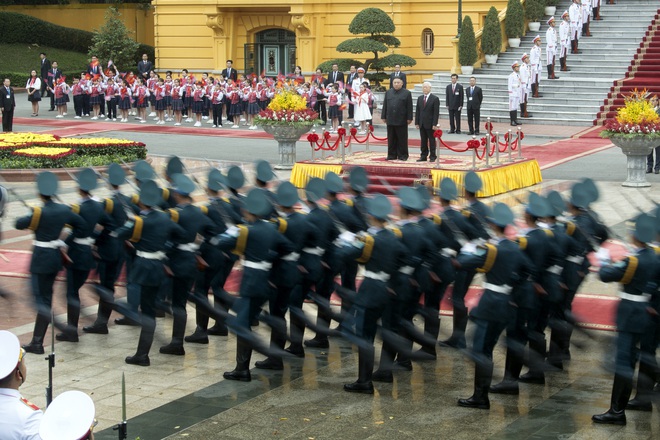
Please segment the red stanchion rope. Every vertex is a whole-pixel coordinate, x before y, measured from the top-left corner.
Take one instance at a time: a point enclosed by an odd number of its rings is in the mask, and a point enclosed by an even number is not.
[[[471,147],[467,147],[464,149],[458,149],[454,148],[447,144],[442,140],[442,134],[443,134],[442,130],[436,130],[434,133],[434,137],[438,139],[441,145],[450,150],[454,152],[464,152],[468,151]]]
[[[377,137],[373,134],[374,130],[374,126],[373,125],[369,125],[369,132],[368,134],[376,140],[381,141],[387,141],[387,137],[381,138]]]
[[[353,139],[359,144],[367,143],[366,142],[371,134],[372,133],[368,132],[365,137],[361,142],[357,137],[356,135],[357,133],[357,128],[353,127],[350,130],[350,135],[349,140]]]

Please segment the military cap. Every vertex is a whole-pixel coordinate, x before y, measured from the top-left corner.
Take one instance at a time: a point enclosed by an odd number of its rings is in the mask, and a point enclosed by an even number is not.
[[[94,190],[97,186],[97,176],[95,172],[90,168],[84,168],[77,174],[77,182],[81,190],[88,192]]]
[[[325,177],[325,182],[328,192],[335,194],[343,192],[344,188],[344,184],[342,179],[336,173],[332,172],[328,172]]]
[[[280,184],[277,189],[276,198],[279,205],[285,207],[289,208],[294,206],[299,200],[298,192],[296,187],[292,183],[285,181]]]
[[[431,195],[426,185],[420,185],[416,187],[416,190],[420,195],[424,204],[424,209],[428,209],[430,205],[431,199]]]
[[[541,41],[541,39],[540,35],[537,35],[533,40],[534,44],[537,41]]]
[[[274,178],[275,176],[270,165],[267,161],[263,160],[259,160],[255,163],[256,171],[256,179],[263,182],[268,182]]]
[[[140,190],[140,201],[143,205],[151,207],[156,206],[162,201],[162,190],[158,186],[155,181],[149,179],[144,181],[143,180]]]
[[[243,187],[245,180],[244,175],[239,166],[233,166],[228,169],[227,175],[227,180],[229,188],[237,190]]]
[[[503,228],[510,224],[513,224],[514,220],[514,215],[510,208],[505,204],[499,202],[494,204],[493,208],[490,213],[487,217],[487,221],[498,226]]]
[[[313,177],[308,182],[305,188],[307,200],[312,202],[316,202],[321,199],[325,197],[327,189],[324,180],[319,178]]]
[[[588,204],[591,204],[599,199],[599,191],[594,181],[590,178],[586,178],[582,180],[583,188],[587,191],[588,200]]]
[[[0,379],[3,379],[10,375],[17,367],[21,356],[21,347],[18,338],[11,332],[4,330],[0,330]]]
[[[556,217],[562,215],[566,208],[566,204],[564,200],[559,192],[553,190],[549,192],[546,196],[546,198],[551,207],[551,212],[552,210],[551,216]]]
[[[455,183],[452,179],[446,177],[442,179],[439,190],[437,194],[441,199],[449,201],[456,200],[458,192],[457,187]]]
[[[368,180],[367,171],[362,167],[357,167],[351,168],[349,176],[349,183],[352,189],[360,193],[365,192],[368,185]]]
[[[590,201],[589,192],[585,187],[583,183],[579,182],[574,184],[571,190],[571,196],[570,201],[571,205],[581,209],[586,209],[589,205]]]
[[[174,174],[170,176],[172,180],[174,187],[173,189],[178,193],[185,196],[189,196],[195,189],[195,185],[193,181],[187,176],[183,174]]]
[[[207,187],[212,191],[219,191],[227,185],[226,178],[219,169],[214,168],[208,173],[207,183]]]
[[[126,173],[122,167],[116,163],[112,163],[108,168],[107,173],[108,171],[108,180],[111,185],[120,186],[125,182],[125,177]]]
[[[545,217],[552,214],[552,209],[550,205],[547,200],[538,194],[530,191],[529,196],[528,203],[526,207],[526,211],[530,214],[535,217]]]
[[[178,156],[171,156],[168,160],[165,172],[168,177],[172,178],[174,174],[183,174],[183,164],[181,160]]]
[[[423,211],[425,208],[425,203],[418,191],[411,187],[403,187],[398,190],[397,195],[399,198],[401,207],[414,211]]]
[[[514,69],[517,67],[520,67],[520,63],[519,65],[518,61],[516,61],[511,64],[511,68]]]
[[[549,25],[551,21],[552,22],[555,21],[554,15],[553,17],[550,17],[547,21],[546,23]]]
[[[73,390],[64,392],[55,398],[44,413],[39,430],[40,438],[44,440],[77,440],[82,438],[86,438],[93,427],[95,415],[95,408],[94,403],[88,395],[80,391]]]
[[[268,199],[264,191],[257,188],[253,188],[247,195],[245,199],[245,205],[248,212],[258,217],[263,217],[269,214],[272,210],[272,205]]]
[[[646,243],[650,242],[654,240],[656,236],[656,222],[654,218],[647,214],[643,213],[636,218],[635,223],[635,229],[634,234],[635,238],[641,242]]]
[[[55,174],[49,171],[45,171],[39,173],[37,177],[37,186],[39,193],[44,196],[52,196],[56,194],[58,189],[58,180]]]
[[[366,204],[366,209],[368,214],[377,219],[382,220],[386,220],[388,215],[391,213],[392,209],[391,203],[387,197],[381,194],[379,194],[374,197],[367,199]]]
[[[481,179],[478,174],[473,171],[469,171],[464,178],[464,184],[465,190],[471,193],[477,193],[483,187],[483,183]]]
[[[156,174],[152,167],[144,160],[140,160],[134,165],[133,170],[135,174],[135,179],[140,182],[154,178]]]

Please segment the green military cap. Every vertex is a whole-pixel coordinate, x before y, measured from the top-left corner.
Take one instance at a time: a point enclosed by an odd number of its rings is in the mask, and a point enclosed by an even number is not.
[[[260,189],[254,188],[247,195],[245,199],[245,203],[247,211],[252,214],[258,217],[263,217],[269,214],[272,210],[272,205],[268,199],[264,191]]]
[[[171,178],[176,174],[183,174],[183,164],[181,160],[178,156],[171,156],[168,160],[166,167],[166,175]]]
[[[77,182],[81,190],[88,192],[94,190],[97,186],[97,176],[95,172],[90,168],[84,168],[77,174]]]
[[[362,167],[357,167],[351,168],[349,176],[349,183],[352,189],[360,193],[365,192],[368,185],[368,178],[367,171]]]
[[[232,189],[237,190],[243,187],[245,182],[245,178],[243,173],[239,166],[233,166],[228,169],[227,175],[227,180],[228,186]]]
[[[588,203],[589,205],[599,199],[599,191],[594,181],[590,178],[586,178],[581,181],[587,193],[588,197]]]
[[[422,211],[425,209],[425,205],[424,201],[418,191],[411,187],[401,187],[397,192],[397,196],[399,197],[400,205],[403,208],[415,211]]]
[[[163,199],[162,196],[162,190],[158,186],[154,180],[148,179],[143,181],[140,190],[140,202],[144,205],[150,207],[156,206],[160,204]]]
[[[344,188],[344,184],[342,179],[336,173],[332,172],[328,172],[325,177],[325,181],[327,192],[335,194],[343,192]]]
[[[509,207],[505,204],[501,203],[495,203],[492,210],[487,217],[487,221],[503,228],[510,224],[514,224],[514,217],[513,213]]]
[[[219,191],[224,188],[227,184],[226,177],[222,174],[220,170],[214,168],[208,173],[207,183],[207,187],[212,191]]]
[[[372,198],[366,200],[366,209],[368,214],[377,219],[382,220],[386,220],[388,216],[392,210],[392,206],[388,198],[381,194],[379,194]]]
[[[118,186],[122,185],[125,181],[126,174],[124,170],[121,166],[116,163],[112,163],[108,168],[108,180],[111,185]]]
[[[584,184],[580,182],[573,184],[571,192],[570,204],[576,207],[576,208],[585,209],[588,207],[591,199],[587,188],[585,188]]]
[[[471,193],[476,193],[483,187],[483,183],[481,179],[478,174],[473,171],[469,171],[464,178],[464,184],[465,190]]]
[[[183,174],[174,174],[170,176],[173,182],[174,186],[173,190],[180,194],[185,196],[189,196],[195,189],[195,185],[193,181],[187,176]]]
[[[37,187],[40,194],[47,197],[52,196],[56,194],[58,189],[58,180],[55,174],[49,171],[45,171],[38,174],[37,179]]]
[[[416,190],[420,195],[424,204],[424,210],[429,208],[431,201],[431,195],[426,185],[420,185],[415,188]]]
[[[449,201],[456,200],[458,192],[457,187],[455,183],[452,179],[446,177],[442,179],[439,190],[437,194],[441,199]]]
[[[546,198],[551,208],[551,216],[556,217],[562,215],[566,208],[566,204],[564,200],[559,192],[553,190],[549,192],[546,196]]]
[[[641,242],[646,243],[653,241],[656,236],[656,222],[654,218],[647,214],[643,213],[636,218],[635,223],[635,229],[634,234],[635,238]]]
[[[276,197],[278,205],[289,208],[295,205],[299,200],[297,188],[291,183],[286,181],[281,183],[277,189]]]
[[[140,182],[147,180],[153,179],[156,174],[153,168],[144,160],[140,160],[134,165],[133,170],[135,174],[135,179]]]
[[[533,192],[529,192],[528,203],[526,207],[526,211],[530,214],[535,217],[545,217],[551,215],[552,209],[550,205],[547,200],[538,194]]]
[[[273,179],[275,175],[268,161],[263,160],[259,160],[255,163],[256,173],[256,179],[263,182],[268,182]]]
[[[312,202],[316,202],[321,199],[325,197],[327,189],[324,180],[319,178],[313,177],[308,182],[305,188],[307,200]]]

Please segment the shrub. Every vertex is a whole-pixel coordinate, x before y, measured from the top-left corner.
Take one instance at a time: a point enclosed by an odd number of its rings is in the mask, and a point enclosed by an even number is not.
[[[525,17],[531,22],[539,22],[540,18],[544,16],[545,0],[526,0],[525,9]]]
[[[470,16],[466,15],[463,21],[461,34],[459,38],[459,64],[463,66],[471,66],[477,61],[478,57],[476,43],[476,39],[472,22]]]
[[[523,34],[524,28],[523,9],[520,0],[509,0],[507,6],[505,26],[505,30],[508,38],[520,38]]]
[[[498,14],[496,8],[492,6],[489,11],[485,19],[481,43],[482,51],[487,55],[496,55],[500,53],[502,44],[502,37]]]

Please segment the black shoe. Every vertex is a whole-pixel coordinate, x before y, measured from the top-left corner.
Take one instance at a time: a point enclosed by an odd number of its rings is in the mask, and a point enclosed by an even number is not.
[[[122,318],[116,318],[114,321],[116,325],[135,326],[141,325],[137,322],[129,318],[124,317]]]
[[[54,110],[56,109],[52,108],[47,111],[56,111]]]
[[[479,134],[480,136],[480,133],[477,129],[477,132],[476,130],[474,134],[478,136]]]
[[[425,162],[428,160],[425,158],[419,158],[421,159],[417,159],[416,162]]]
[[[616,412],[611,409],[605,413],[597,415],[592,416],[592,421],[596,423],[603,424],[626,425],[626,420],[625,411]]]
[[[407,156],[406,158],[398,158],[398,160],[403,161],[407,161],[408,160]]]
[[[437,359],[437,355],[434,349],[426,348],[422,348],[418,350],[413,354],[422,357],[427,357],[430,359],[428,360],[433,360]]]
[[[489,388],[489,392],[496,394],[515,395],[519,395],[519,384],[515,381],[502,381],[501,383],[494,385]]]
[[[268,358],[262,361],[257,361],[255,364],[255,368],[262,369],[274,370],[278,371],[283,370],[283,366],[282,361],[278,361],[271,358]]]
[[[379,369],[373,373],[372,378],[373,381],[387,383],[392,383],[393,381],[393,375],[391,371],[381,370]]]
[[[397,158],[395,157],[387,157],[386,160],[397,160]]]
[[[304,358],[305,356],[304,349],[300,348],[294,348],[290,346],[289,347],[285,349],[285,351],[295,356],[300,358]]]
[[[429,159],[431,162],[435,162],[437,159],[437,157],[432,157]]]
[[[155,311],[155,315],[153,315],[157,318],[164,318],[165,316],[165,311],[161,309],[156,309]]]
[[[469,131],[468,134],[469,135],[473,135],[476,134],[472,131]]]
[[[525,374],[524,374],[519,377],[519,382],[526,383],[544,385],[545,383],[545,378],[543,374],[533,373],[529,373],[529,372]]]
[[[185,351],[182,345],[181,345],[170,343],[170,344],[160,347],[159,353],[164,354],[165,354],[181,356],[185,355]]]
[[[130,356],[125,358],[125,362],[128,364],[142,366],[150,366],[150,360],[148,356],[149,355],[133,355],[135,356]]]
[[[79,338],[77,333],[60,333],[56,335],[56,340],[66,342],[79,342]]]
[[[480,399],[473,396],[467,399],[458,399],[458,405],[462,407],[481,409],[490,409],[489,399]]]
[[[249,370],[241,370],[243,371],[236,370],[232,370],[234,371],[222,373],[225,380],[230,380],[248,382],[252,381],[251,380],[251,375]]]
[[[259,321],[258,319],[254,319],[250,322],[250,326],[253,327],[259,326]]]
[[[344,385],[344,391],[356,393],[370,394],[374,394],[374,389],[372,381],[364,383],[356,382]]]
[[[207,334],[203,331],[197,331],[197,329],[194,333],[184,338],[185,342],[192,343],[204,344],[208,344],[209,343],[209,339]]]
[[[654,172],[654,174],[660,174],[660,170],[656,169]]]
[[[329,348],[329,343],[327,339],[322,339],[312,338],[314,339],[306,340],[304,343],[305,346],[311,348]]]
[[[634,398],[628,402],[627,407],[626,405],[626,410],[631,410],[647,412],[651,412],[653,408],[651,402],[645,402],[640,400],[636,398]]]
[[[83,332],[93,334],[107,334],[109,333],[107,325],[99,324],[94,324],[90,326],[83,327]]]
[[[228,335],[228,331],[226,326],[221,326],[216,324],[207,330],[207,334],[209,335],[220,336],[226,336]]]
[[[456,130],[456,134],[461,134],[463,133],[459,130]]]
[[[408,361],[395,361],[393,365],[393,370],[408,371],[412,371],[413,368],[410,360],[406,360]]]
[[[22,347],[23,350],[28,353],[38,354],[40,355],[45,353],[43,346],[43,345],[31,342],[30,344],[24,345]]]
[[[448,132],[451,134],[453,134],[457,132],[453,130],[452,130]]]
[[[510,125],[512,126],[516,126],[519,125],[515,122],[511,122]]]
[[[449,338],[448,340],[442,341],[441,341],[437,344],[442,347],[460,349],[465,349],[466,347],[466,343],[464,339],[453,338]]]

